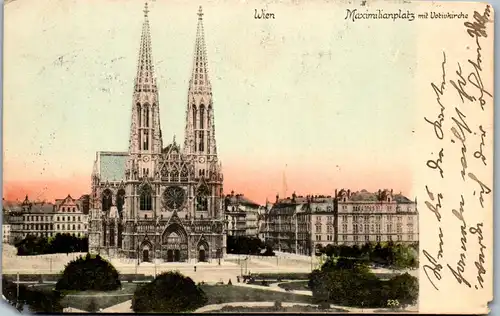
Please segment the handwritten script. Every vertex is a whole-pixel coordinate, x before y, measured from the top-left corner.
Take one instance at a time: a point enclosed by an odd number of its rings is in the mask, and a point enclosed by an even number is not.
[[[424,259],[423,266],[424,274],[435,290],[440,291],[440,281],[447,276],[462,286],[478,290],[483,288],[484,277],[488,272],[484,266],[486,258],[482,222],[473,222],[468,218],[485,208],[485,196],[492,194],[490,179],[482,179],[479,175],[484,174],[484,170],[477,171],[481,168],[489,167],[490,162],[484,154],[487,149],[488,129],[470,118],[493,107],[493,96],[483,83],[483,53],[481,45],[488,36],[488,28],[492,12],[488,4],[483,12],[474,12],[472,19],[463,24],[464,37],[470,38],[470,44],[473,49],[463,53],[470,58],[451,63],[452,56],[443,50],[439,77],[429,85],[435,99],[435,107],[423,118],[429,128],[429,136],[437,138],[435,143],[442,145],[430,150],[424,165],[437,180],[425,186],[425,211],[431,212],[437,223],[436,237],[437,243],[437,251],[423,250]],[[448,181],[448,185],[456,179],[458,188],[455,192],[447,189],[441,179]],[[460,192],[461,183],[473,188],[473,192]],[[446,248],[446,241],[456,239],[452,247]],[[446,228],[441,226],[444,217],[448,218]],[[475,280],[470,275],[476,275]],[[473,269],[472,274],[468,270]]]

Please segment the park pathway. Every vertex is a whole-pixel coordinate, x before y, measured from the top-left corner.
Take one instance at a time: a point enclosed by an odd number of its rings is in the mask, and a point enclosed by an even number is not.
[[[126,301],[113,306],[107,308],[102,310],[101,312],[104,313],[134,313],[134,312],[131,307],[132,303],[132,300],[128,300]]]
[[[229,302],[227,303],[207,305],[195,310],[195,313],[199,313],[217,311],[221,309],[226,306],[239,307],[273,307],[275,304],[275,302]],[[310,304],[304,303],[286,302],[282,302],[282,307],[288,307],[300,305],[301,306],[316,306]]]

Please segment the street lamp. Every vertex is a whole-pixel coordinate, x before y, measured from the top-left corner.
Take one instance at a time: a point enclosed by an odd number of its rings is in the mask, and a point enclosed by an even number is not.
[[[137,259],[135,269],[135,273],[137,276],[137,272],[139,263],[139,246],[137,246],[136,253],[136,257]]]

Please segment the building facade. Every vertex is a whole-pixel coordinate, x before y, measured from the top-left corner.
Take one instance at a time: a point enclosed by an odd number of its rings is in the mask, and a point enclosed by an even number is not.
[[[2,239],[3,243],[11,243],[11,226],[10,215],[4,213],[3,216],[2,221],[3,219],[2,228],[2,233],[3,237]]]
[[[223,178],[221,164],[218,160],[215,132],[214,111],[211,84],[208,77],[208,69],[203,27],[203,14],[200,6],[199,12],[192,73],[188,88],[184,142],[182,149],[174,137],[170,144],[164,146],[160,124],[160,110],[158,92],[154,71],[147,4],[146,3],[139,53],[139,60],[133,93],[129,147],[128,152],[98,152],[92,175],[92,184],[89,247],[90,252],[105,254],[112,257],[138,258],[143,261],[157,259],[165,261],[203,261],[222,257],[226,250],[223,198]]]
[[[228,236],[236,236],[259,237],[259,216],[261,206],[245,197],[243,194],[235,194],[232,191],[231,194],[226,196],[225,201],[226,231]]]
[[[338,245],[362,245],[368,243],[388,242],[401,243],[418,243],[418,213],[416,201],[412,201],[401,194],[394,194],[392,190],[380,190],[372,194],[364,190],[357,192],[343,189],[335,192],[335,196],[309,196],[303,197],[294,195],[290,198],[277,200],[267,215],[267,224],[266,241],[271,242],[277,250],[305,254],[311,254],[317,247],[323,247],[329,244]]]
[[[89,198],[85,195],[78,199],[74,199],[69,195],[64,199],[57,199],[55,204],[46,202],[36,201],[30,201],[27,195],[21,203],[4,201],[4,214],[8,216],[10,228],[10,243],[23,239],[28,235],[39,237],[52,237],[59,233],[62,234],[69,234],[78,237],[86,237],[88,228],[87,225],[88,204],[84,203]]]
[[[69,194],[65,199],[56,199],[54,207],[54,212],[52,220],[52,225],[54,233],[67,234],[71,234],[78,237],[85,237],[88,233],[88,210],[84,210],[84,204],[86,196],[80,199],[73,199]]]

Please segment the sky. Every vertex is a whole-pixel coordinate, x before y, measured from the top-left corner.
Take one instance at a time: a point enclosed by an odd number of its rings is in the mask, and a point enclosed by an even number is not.
[[[411,23],[400,23],[396,29],[391,20],[367,24],[345,20],[345,7],[321,1],[303,2],[299,7],[291,3],[201,1],[191,2],[157,0],[149,2],[153,57],[159,90],[161,123],[164,145],[174,137],[183,140],[188,83],[192,68],[198,5],[203,5],[209,76],[212,84],[218,153],[223,166],[225,193],[241,193],[260,203],[293,193],[333,195],[335,190],[342,188],[376,190],[387,187],[412,197],[411,160],[416,90],[412,80],[417,65],[416,50]],[[7,199],[22,199],[27,193],[32,199],[53,200],[70,194],[76,197],[90,192],[90,176],[97,151],[127,151],[129,137],[133,87],[139,48],[144,2],[135,0],[82,1],[70,0],[16,0],[5,5],[4,67],[3,196]],[[254,18],[254,9],[275,13],[276,19],[258,20]]]

